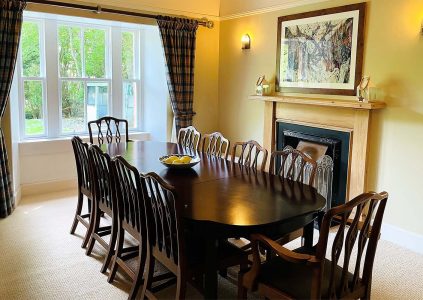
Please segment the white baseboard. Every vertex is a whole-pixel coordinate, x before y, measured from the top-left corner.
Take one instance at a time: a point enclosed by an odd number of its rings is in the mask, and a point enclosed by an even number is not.
[[[14,194],[15,200],[15,206],[18,206],[20,202],[22,194],[21,193],[21,187],[19,186],[15,192],[15,196]]]
[[[30,196],[35,195],[47,193],[56,192],[73,189],[77,190],[77,179],[68,179],[70,180],[50,181],[37,183],[21,185],[21,189],[22,197]]]
[[[381,231],[381,238],[388,241],[423,255],[423,236],[416,233],[405,230],[393,225],[383,223]]]

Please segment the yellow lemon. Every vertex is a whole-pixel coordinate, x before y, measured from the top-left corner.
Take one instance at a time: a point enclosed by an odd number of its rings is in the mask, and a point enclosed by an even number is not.
[[[191,162],[192,158],[188,156],[184,156],[179,159],[179,160],[185,164],[187,164]]]
[[[168,164],[172,164],[174,161],[180,159],[176,156],[171,156],[167,158],[162,161],[166,163]]]
[[[177,159],[173,161],[172,164],[176,164],[174,165],[180,164],[184,164],[184,162],[179,159]]]

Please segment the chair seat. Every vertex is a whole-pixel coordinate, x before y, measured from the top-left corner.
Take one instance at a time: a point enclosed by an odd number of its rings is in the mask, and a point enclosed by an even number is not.
[[[310,295],[312,279],[312,271],[311,267],[305,264],[288,262],[278,257],[276,257],[268,261],[261,265],[258,281],[259,282],[281,291],[298,299],[309,299]],[[326,259],[324,265],[324,272],[322,280],[322,288],[321,292],[322,298],[329,298],[328,292],[330,280],[329,275],[332,262]],[[339,282],[342,274],[342,268],[337,265],[335,272],[336,279],[335,282]],[[348,273],[349,282],[351,282],[353,275]]]

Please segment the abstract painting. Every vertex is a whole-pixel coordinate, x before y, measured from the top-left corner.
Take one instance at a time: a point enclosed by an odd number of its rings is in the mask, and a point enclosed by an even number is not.
[[[277,88],[279,92],[325,93],[332,94],[354,95],[356,86],[361,78],[362,62],[364,8],[365,3],[283,17],[279,17],[278,28],[278,64],[277,77],[278,81]]]

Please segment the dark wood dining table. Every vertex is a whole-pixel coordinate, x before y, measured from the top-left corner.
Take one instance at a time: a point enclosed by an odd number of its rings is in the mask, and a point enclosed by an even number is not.
[[[218,241],[233,237],[248,236],[253,233],[261,233],[267,235],[283,234],[305,227],[305,244],[311,245],[313,237],[313,221],[325,207],[326,201],[313,187],[289,180],[263,172],[244,168],[227,160],[192,151],[174,143],[143,141],[103,145],[102,149],[111,156],[120,155],[137,168],[140,173],[155,172],[176,188],[177,198],[184,200],[185,211],[184,216],[187,226],[206,237],[205,294],[206,299],[216,299],[218,287],[217,253]],[[159,161],[159,157],[170,154],[185,154],[196,155],[200,157],[200,163],[189,169],[169,169]]]

